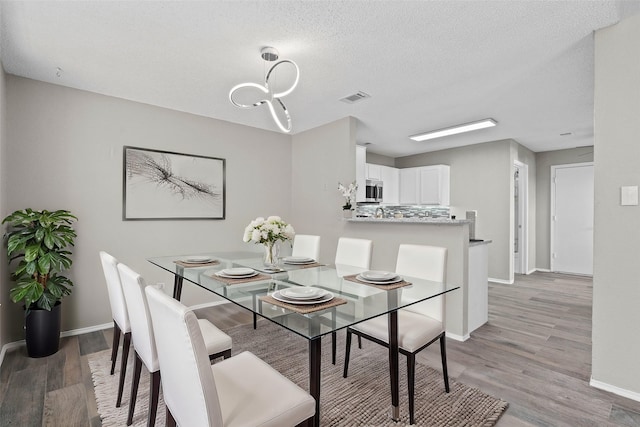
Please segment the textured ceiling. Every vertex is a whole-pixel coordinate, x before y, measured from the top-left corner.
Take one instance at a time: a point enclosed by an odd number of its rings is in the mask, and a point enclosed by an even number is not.
[[[124,1],[1,1],[1,58],[7,73],[250,126],[277,131],[264,106],[250,110],[236,108],[227,100],[230,87],[245,81],[261,82],[266,68],[260,56],[260,47],[275,46],[283,57],[297,61],[301,71],[299,87],[283,100],[293,118],[293,134],[348,116],[358,118],[358,143],[370,143],[369,151],[394,157],[501,139],[512,138],[534,151],[545,151],[593,144],[593,32],[640,11],[640,1],[260,1]],[[408,140],[409,135],[489,117],[499,122],[496,128],[419,143]],[[372,97],[352,105],[338,100],[361,89]]]

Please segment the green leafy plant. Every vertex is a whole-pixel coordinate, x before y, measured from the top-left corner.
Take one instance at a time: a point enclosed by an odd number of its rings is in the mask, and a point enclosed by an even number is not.
[[[58,274],[72,267],[72,261],[70,257],[71,253],[67,248],[74,245],[76,233],[71,224],[78,219],[67,210],[58,210],[51,212],[46,210],[38,211],[29,209],[15,211],[2,220],[2,224],[9,223],[7,246],[7,253],[10,263],[15,260],[19,260],[15,270],[12,275],[17,285],[10,289],[10,298],[16,303],[22,301],[28,310],[34,307],[51,310],[55,303],[71,293],[72,281],[68,278]]]

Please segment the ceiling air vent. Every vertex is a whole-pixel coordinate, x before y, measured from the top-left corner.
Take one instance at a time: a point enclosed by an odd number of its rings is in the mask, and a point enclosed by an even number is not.
[[[351,104],[358,102],[367,98],[370,98],[370,95],[362,91],[358,91],[358,92],[340,99],[340,101]]]

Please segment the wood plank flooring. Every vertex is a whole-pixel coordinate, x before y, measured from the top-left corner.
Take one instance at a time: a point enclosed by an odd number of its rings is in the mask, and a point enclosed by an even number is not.
[[[592,283],[589,278],[548,273],[535,273],[528,276],[517,276],[515,285],[489,284],[489,322],[474,332],[469,340],[463,343],[447,340],[450,377],[510,402],[509,408],[498,422],[498,427],[585,426],[640,426],[640,403],[593,388],[588,385],[591,369],[591,307]],[[56,355],[40,359],[29,359],[24,349],[17,349],[7,354],[0,370],[0,426],[102,426],[97,411],[87,355],[111,347],[112,329],[61,339],[61,349]],[[221,328],[250,323],[251,315],[230,303],[209,309],[203,309],[199,314],[212,320]],[[440,366],[438,348],[431,348],[419,354],[421,360],[439,370]]]

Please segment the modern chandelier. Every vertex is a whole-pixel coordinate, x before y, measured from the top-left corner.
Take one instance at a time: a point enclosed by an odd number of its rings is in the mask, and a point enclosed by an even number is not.
[[[291,93],[297,86],[299,79],[299,68],[295,62],[287,59],[283,59],[271,66],[266,74],[263,85],[251,82],[238,84],[231,89],[229,93],[229,99],[232,104],[240,108],[251,108],[266,104],[268,107],[274,121],[280,130],[285,133],[291,132],[292,128],[292,123],[290,114],[281,99]],[[270,80],[275,80],[275,69],[282,64],[291,64],[295,70],[295,78],[293,84],[286,90],[279,92],[274,92],[275,88],[275,83]],[[239,103],[236,98],[239,91],[248,88],[254,88],[261,91],[261,96],[267,97],[250,104]],[[272,47],[265,47],[261,49],[261,56],[264,61],[270,62],[277,61],[279,55],[277,50]],[[276,112],[276,108],[282,109],[286,122],[286,126]]]

